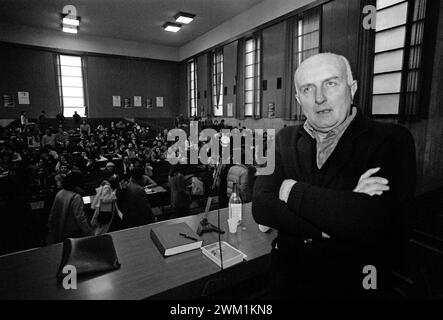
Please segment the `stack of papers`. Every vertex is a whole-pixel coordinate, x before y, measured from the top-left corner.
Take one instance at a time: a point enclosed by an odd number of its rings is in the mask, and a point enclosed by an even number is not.
[[[243,261],[247,256],[242,252],[224,241],[221,241],[222,255],[220,255],[220,244],[217,242],[205,246],[201,248],[204,255],[205,255],[213,261],[220,267],[222,267],[221,260],[221,256],[223,260],[223,269],[230,267]]]

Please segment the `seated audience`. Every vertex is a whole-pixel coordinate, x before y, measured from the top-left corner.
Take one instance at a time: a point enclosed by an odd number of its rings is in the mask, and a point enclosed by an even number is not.
[[[41,146],[44,147],[48,145],[53,146],[54,148],[55,144],[55,136],[52,132],[51,129],[46,129],[44,134],[41,140]]]
[[[62,126],[59,126],[57,134],[55,136],[55,144],[63,148],[67,146],[69,142],[69,134],[65,131],[64,131]]]

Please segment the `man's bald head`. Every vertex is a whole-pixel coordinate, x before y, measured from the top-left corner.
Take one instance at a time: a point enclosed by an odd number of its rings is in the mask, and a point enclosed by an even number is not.
[[[352,102],[357,88],[357,83],[353,78],[351,69],[348,60],[342,56],[330,53],[322,53],[311,57],[303,61],[297,70],[294,76],[296,91],[296,97],[308,121],[317,131],[328,132],[339,125],[350,115]]]
[[[301,63],[295,72],[294,77],[294,81],[297,94],[299,89],[297,80],[299,75],[301,71],[309,70],[311,65],[317,65],[323,63],[335,63],[340,66],[347,76],[347,81],[348,85],[353,85],[354,80],[350,64],[347,58],[341,55],[336,54],[332,53],[320,53],[315,55],[308,58]]]

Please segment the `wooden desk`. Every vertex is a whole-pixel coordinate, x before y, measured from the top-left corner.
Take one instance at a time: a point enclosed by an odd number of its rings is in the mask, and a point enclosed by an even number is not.
[[[121,266],[118,270],[94,276],[79,277],[77,290],[65,290],[55,276],[62,256],[62,243],[42,248],[25,251],[0,257],[0,299],[121,299],[170,298],[184,299],[200,297],[202,288],[211,279],[220,275],[220,268],[198,250],[188,252],[165,258],[161,254],[149,236],[151,226],[185,221],[196,231],[202,215],[200,214],[156,223],[144,226],[111,233]],[[227,269],[222,273],[233,281],[241,280],[263,271],[267,261],[266,257],[271,248],[271,243],[276,235],[275,229],[270,233],[261,233],[251,215],[251,204],[244,204],[243,217],[243,228],[239,227],[236,234],[230,234],[227,225],[228,209],[220,209],[220,227],[227,232],[220,237],[247,255],[247,261]],[[202,235],[204,245],[215,242],[219,239],[216,233]],[[217,225],[217,211],[211,211],[207,217],[210,222]],[[257,267],[256,261],[266,261],[263,266]]]

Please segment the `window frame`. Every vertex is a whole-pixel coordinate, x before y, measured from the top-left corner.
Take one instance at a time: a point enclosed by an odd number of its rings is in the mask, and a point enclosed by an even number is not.
[[[188,110],[189,114],[190,117],[197,116],[198,116],[198,109],[197,88],[198,84],[197,83],[198,79],[197,70],[197,63],[196,59],[190,59],[187,64],[188,68],[188,102],[189,106]],[[195,115],[194,116],[193,111],[195,111]],[[193,65],[193,69],[192,71],[192,67]],[[194,102],[194,107],[193,105]]]
[[[224,80],[223,82],[224,70],[224,53],[223,48],[218,48],[212,52],[211,61],[211,97],[212,115],[215,117],[224,117],[224,112],[223,86]],[[218,104],[216,103],[217,99],[217,85],[221,86],[220,87]],[[221,110],[221,114],[216,114],[217,109]],[[217,65],[220,65],[219,72],[217,70]],[[220,84],[217,83],[217,79],[220,79]]]
[[[262,85],[261,81],[262,77],[262,32],[258,32],[250,36],[245,38],[244,43],[244,57],[243,55],[244,62],[243,66],[244,70],[244,75],[243,82],[244,80],[243,93],[244,97],[243,101],[244,117],[249,117],[260,118],[262,106]],[[252,54],[252,63],[248,64],[246,58],[248,54]],[[247,76],[247,67],[252,68],[251,76]],[[248,45],[252,40],[252,50],[247,51]],[[252,100],[247,100],[248,93],[252,93]],[[247,86],[248,80],[252,84],[252,88]],[[247,114],[247,105],[250,105],[251,109]]]
[[[77,111],[80,116],[85,117],[87,116],[86,95],[85,77],[84,70],[84,64],[82,55],[65,54],[61,54],[57,54],[57,69],[58,75],[57,77],[58,83],[57,83],[59,94],[60,105],[62,113],[65,117],[72,117],[73,113],[68,114],[66,113],[67,109],[76,109],[73,111]],[[83,95],[79,96],[65,96],[64,92],[64,88],[74,88],[81,89]],[[77,68],[80,70],[80,76],[66,75],[63,74],[62,67],[66,67]],[[76,65],[62,64],[63,57],[74,57],[80,59],[80,64]],[[64,78],[70,78],[81,79],[81,86],[64,85],[63,82]],[[65,99],[82,99],[83,103],[83,106],[69,106],[65,105]],[[78,112],[82,109],[82,113]]]
[[[391,118],[398,119],[401,123],[408,118],[412,120],[418,118],[419,115],[423,113],[422,108],[424,94],[422,89],[423,87],[423,75],[425,71],[425,55],[427,43],[426,33],[429,22],[430,0],[403,0],[379,9],[377,9],[377,13],[407,4],[405,24],[403,23],[380,30],[374,30],[373,42],[372,61],[373,65],[370,76],[371,89],[370,96],[370,113],[373,118]],[[404,37],[402,46],[376,52],[375,49],[377,35],[404,27]],[[393,70],[384,72],[375,72],[375,66],[376,57],[383,54],[392,53],[401,50],[402,55],[401,68],[397,70]],[[374,93],[375,76],[400,74],[400,87],[398,92],[393,92]],[[374,113],[374,101],[376,97],[389,96],[393,97],[398,95],[398,107],[396,113]],[[417,19],[414,20],[414,16],[417,2],[424,2],[423,17],[419,17],[420,13],[417,13]],[[417,65],[410,66],[411,51],[416,49],[420,57],[418,62],[414,61]],[[416,33],[414,38],[412,36],[413,27],[421,25],[421,34]],[[411,112],[406,110],[408,102],[416,111]],[[408,77],[413,73],[416,73],[415,78],[410,82]],[[412,90],[407,89],[410,84],[416,87]],[[411,43],[415,40],[415,44]]]
[[[322,52],[322,4],[308,9],[297,14],[287,20],[287,30],[288,28],[286,44],[286,70],[288,70],[285,76],[286,85],[285,104],[290,105],[285,116],[286,120],[298,120],[303,121],[306,119],[303,113],[300,105],[295,98],[296,94],[294,83],[294,75],[296,70],[302,61],[315,54]],[[315,14],[317,15],[318,21],[318,26],[315,28],[307,32],[300,31],[300,23],[303,23],[303,19]],[[305,49],[303,45],[303,38],[314,33],[318,34],[316,46]],[[308,56],[303,59],[303,55],[307,52],[312,52]],[[302,40],[302,50],[299,50],[299,44]]]

